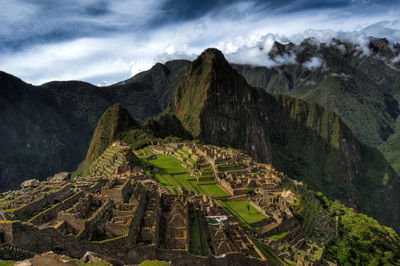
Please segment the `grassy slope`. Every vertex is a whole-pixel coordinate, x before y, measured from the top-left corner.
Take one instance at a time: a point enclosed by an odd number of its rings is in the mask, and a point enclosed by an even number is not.
[[[398,173],[400,173],[400,132],[397,132],[391,136],[383,143],[379,146],[379,150],[384,154],[387,159]]]

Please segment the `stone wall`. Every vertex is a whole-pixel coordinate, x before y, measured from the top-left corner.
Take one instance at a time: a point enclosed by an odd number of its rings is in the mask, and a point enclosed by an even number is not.
[[[84,221],[84,230],[79,233],[77,237],[88,239],[90,239],[93,233],[97,228],[100,224],[104,224],[109,220],[112,215],[112,210],[114,206],[114,202],[111,200],[107,200],[89,219]]]
[[[35,255],[37,255],[35,253],[18,248],[15,247],[10,245],[5,244],[0,247],[0,259],[3,260],[11,260],[18,261],[33,257]],[[1,266],[1,261],[0,264]]]
[[[0,221],[0,234],[2,234],[1,237],[2,242],[12,244],[13,238],[13,221]],[[0,244],[4,244],[2,243],[0,243]]]
[[[84,220],[77,217],[74,214],[65,212],[60,212],[57,217],[58,217],[59,220],[64,220],[66,224],[67,231],[71,232],[76,235],[83,231],[85,227],[85,222]]]
[[[72,207],[83,195],[83,191],[81,191],[77,193],[63,201],[40,213],[31,219],[29,222],[35,225],[39,225],[54,218],[56,218],[59,212],[67,209]]]
[[[14,219],[23,221],[28,219],[39,213],[39,212],[43,211],[44,208],[57,202],[63,201],[65,199],[69,197],[74,193],[70,185],[67,185],[59,190],[51,193],[45,194],[44,197],[29,204],[18,209],[13,212],[14,218]]]

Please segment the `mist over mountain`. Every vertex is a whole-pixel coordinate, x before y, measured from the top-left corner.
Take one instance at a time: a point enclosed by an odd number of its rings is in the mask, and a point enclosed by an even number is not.
[[[2,75],[2,92],[3,108],[7,108],[2,117],[3,124],[11,126],[4,127],[4,148],[8,150],[12,147],[16,154],[2,152],[1,175],[4,189],[19,184],[19,180],[34,177],[44,178],[52,173],[63,170],[73,170],[83,158],[88,146],[91,134],[102,112],[116,102],[121,102],[136,119],[143,122],[149,117],[155,116],[166,107],[190,62],[183,60],[175,60],[164,64],[156,64],[151,70],[143,72],[128,80],[104,87],[97,87],[90,84],[76,81],[68,82],[51,82],[38,86],[32,86],[4,73]],[[388,143],[393,143],[397,136],[398,98],[398,89],[400,81],[396,59],[399,55],[399,45],[391,43],[384,39],[370,39],[368,56],[358,45],[333,39],[329,44],[316,43],[314,39],[306,39],[300,45],[274,43],[268,56],[269,60],[276,63],[275,67],[261,67],[246,65],[231,65],[244,76],[248,83],[274,94],[285,94],[311,102],[315,102],[338,114],[360,140],[365,143],[381,149],[396,170],[400,168],[397,153]],[[21,169],[19,159],[12,159],[21,155],[28,156],[25,166]],[[32,118],[34,107],[39,101],[40,110],[41,116]],[[28,125],[24,121],[32,121],[35,125],[33,133],[24,128]],[[62,125],[52,126],[55,121],[64,121]],[[66,157],[58,160],[56,153]],[[31,139],[22,136],[30,132]]]
[[[399,46],[384,39],[371,38],[366,52],[359,45],[334,39],[328,43],[319,43],[312,39],[306,39],[299,44],[275,42],[267,55],[270,66],[261,66],[230,64],[220,50],[208,48],[192,62],[185,60],[172,60],[163,65],[159,63],[127,80],[108,86],[98,86],[78,81],[56,81],[34,86],[4,72],[0,72],[0,97],[3,114],[0,118],[1,150],[0,161],[1,187],[3,191],[17,187],[22,181],[33,178],[44,180],[39,187],[54,183],[55,178],[66,174],[49,176],[61,171],[74,171],[70,185],[80,189],[89,184],[89,192],[106,182],[109,174],[112,181],[106,187],[118,189],[124,187],[115,175],[126,178],[128,165],[143,178],[151,177],[144,184],[157,183],[161,194],[167,193],[169,198],[178,191],[171,178],[171,184],[160,179],[160,172],[166,169],[152,166],[153,159],[175,156],[194,172],[203,166],[196,155],[192,158],[182,145],[192,151],[214,146],[222,154],[227,149],[251,158],[229,164],[235,173],[232,180],[244,177],[240,173],[251,170],[257,162],[275,168],[284,188],[283,194],[289,203],[284,203],[274,188],[271,193],[265,191],[272,183],[265,188],[250,190],[240,197],[265,206],[273,196],[274,211],[284,216],[273,216],[250,226],[260,228],[276,225],[274,221],[291,221],[286,225],[278,226],[264,235],[249,231],[253,238],[263,242],[272,231],[287,236],[277,242],[268,242],[279,256],[269,255],[267,259],[291,261],[288,257],[299,261],[298,254],[313,254],[314,250],[326,250],[326,255],[316,257],[343,263],[359,261],[365,262],[378,261],[393,262],[397,260],[398,236],[389,226],[399,231],[399,202],[400,180],[397,141],[400,134],[398,130],[400,73],[397,61],[400,51]],[[22,192],[4,192],[6,206],[16,206],[20,203],[17,193],[32,193],[24,187],[38,181],[29,180],[22,184]],[[196,186],[218,186],[214,183],[188,185],[176,179],[183,197],[188,195],[185,189],[200,191]],[[297,244],[295,249],[284,248],[289,242],[315,241],[311,251],[304,245]],[[360,243],[375,250],[367,255],[358,247]],[[220,178],[229,178],[228,172],[214,170]],[[94,224],[92,235],[101,235],[101,228]],[[245,162],[249,164],[246,170],[235,169]],[[141,228],[139,241],[144,241],[145,228]],[[4,210],[20,214],[19,207]],[[74,254],[75,250],[66,244],[69,254]],[[204,226],[191,218],[191,225]],[[318,260],[309,255],[301,260]],[[89,183],[100,175],[99,183]],[[107,191],[95,192],[97,198]],[[156,229],[157,234],[164,234],[163,229]],[[230,201],[225,198],[219,204]],[[174,172],[170,176],[182,174]],[[50,213],[51,208],[42,213]]]

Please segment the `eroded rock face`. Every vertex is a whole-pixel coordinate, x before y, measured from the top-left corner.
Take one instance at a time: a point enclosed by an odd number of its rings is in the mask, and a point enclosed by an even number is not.
[[[40,181],[36,179],[32,179],[24,181],[21,185],[21,189],[29,189],[38,187],[40,185]]]

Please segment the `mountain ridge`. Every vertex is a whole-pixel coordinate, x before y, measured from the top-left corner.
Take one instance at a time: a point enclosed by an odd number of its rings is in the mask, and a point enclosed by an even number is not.
[[[232,69],[219,50],[207,49],[191,64],[165,112],[174,114],[181,120],[184,127],[201,141],[211,144],[237,148],[244,151],[259,161],[272,163],[280,170],[305,182],[313,189],[321,191],[330,198],[340,199],[348,205],[371,215],[392,226],[398,226],[399,206],[394,203],[398,201],[396,191],[400,190],[400,178],[377,151],[359,142],[339,116],[315,103],[310,103],[287,96],[273,96],[261,89],[251,87],[237,71]],[[384,197],[374,188],[386,178],[386,184],[380,184],[380,188],[388,193]],[[369,157],[375,158],[381,165],[369,165],[370,161]],[[374,199],[368,202],[368,197]]]

